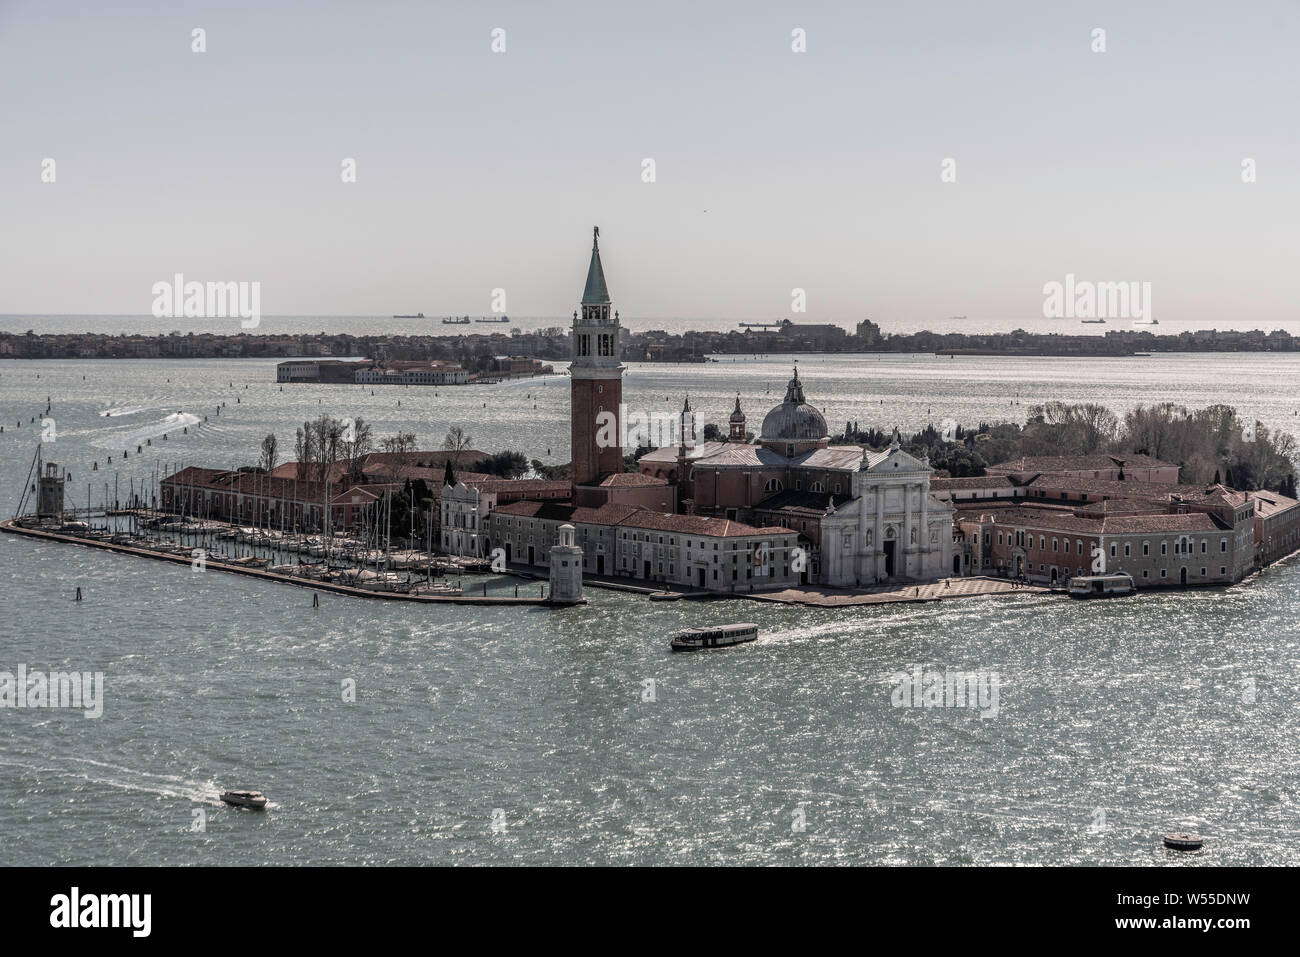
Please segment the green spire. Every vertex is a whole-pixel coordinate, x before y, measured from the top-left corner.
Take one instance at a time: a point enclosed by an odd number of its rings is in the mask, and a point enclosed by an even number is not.
[[[607,289],[598,247],[599,227],[593,227],[593,243],[592,252],[586,284],[581,304],[607,304],[611,302]]]

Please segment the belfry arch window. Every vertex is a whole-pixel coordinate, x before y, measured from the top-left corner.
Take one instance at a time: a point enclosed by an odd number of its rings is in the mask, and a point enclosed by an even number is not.
[[[783,490],[783,483],[779,480],[774,478],[769,480],[765,483],[763,491],[769,493],[779,492]]]

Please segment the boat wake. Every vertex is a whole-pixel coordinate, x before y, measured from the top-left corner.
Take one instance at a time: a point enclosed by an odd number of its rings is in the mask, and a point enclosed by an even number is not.
[[[136,414],[145,411],[149,408],[145,406],[129,406],[105,410],[100,412],[100,417],[116,417]]]
[[[93,440],[90,444],[95,447],[114,450],[119,449],[134,451],[135,446],[144,444],[148,440],[159,438],[164,435],[170,436],[183,434],[184,429],[195,426],[201,422],[201,417],[195,414],[178,411],[164,417],[158,422],[124,433],[118,432]]]
[[[220,790],[214,782],[188,779],[178,775],[165,775],[142,771],[90,759],[73,757],[66,759],[72,764],[63,767],[51,766],[43,761],[32,765],[19,765],[34,773],[41,774],[52,773],[62,778],[79,779],[92,785],[129,791],[154,794],[159,797],[176,798],[213,806],[222,806],[219,796]]]

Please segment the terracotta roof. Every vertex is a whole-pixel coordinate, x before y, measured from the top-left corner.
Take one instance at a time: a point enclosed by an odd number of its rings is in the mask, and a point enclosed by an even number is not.
[[[569,521],[574,511],[574,506],[568,502],[524,500],[500,506],[493,511],[491,515],[502,515],[550,520]]]
[[[822,468],[834,470],[857,471],[863,459],[863,448],[859,446],[829,446],[810,451],[791,460],[791,466],[806,468]]]
[[[644,529],[722,538],[751,536],[765,534],[796,534],[789,529],[777,527],[756,527],[721,518],[663,513],[630,504],[609,503],[596,508],[576,507],[568,503],[524,501],[499,507],[492,514],[514,517]]]
[[[783,466],[791,462],[787,458],[765,447],[737,442],[703,442],[685,450],[688,464],[720,468],[744,468],[766,466]],[[676,466],[679,446],[666,446],[647,453],[638,460],[638,464],[643,463]]]
[[[508,479],[491,476],[486,476],[464,479],[457,473],[457,479],[480,490],[500,493],[536,493],[546,491],[565,491],[571,487],[570,482],[566,480],[526,479]]]
[[[665,478],[638,473],[621,472],[606,474],[597,484],[601,487],[634,487],[667,486],[668,482]]]
[[[769,497],[753,507],[755,511],[786,512],[820,517],[824,515],[833,501],[838,506],[849,500],[849,495],[836,496],[830,493],[817,493],[794,490],[787,490]]]
[[[1276,513],[1300,506],[1300,501],[1282,495],[1278,493],[1267,491],[1257,491],[1248,493],[1249,497],[1256,502],[1256,515],[1262,517],[1268,517]]]
[[[1089,517],[1060,510],[1019,507],[981,513],[979,521],[998,525],[1070,532],[1084,534],[1116,534],[1190,532],[1217,532],[1223,530],[1211,515],[1202,512],[1186,513],[1162,513],[1135,515],[1113,515]]]
[[[401,460],[402,455],[410,464],[409,468],[438,469],[437,481],[441,484],[442,470],[448,459],[452,459],[453,468],[472,465],[487,458],[488,454],[477,450],[467,449],[456,452],[445,450],[419,450],[407,453],[372,452],[362,457],[360,471],[364,474],[382,473],[394,459]],[[292,478],[296,476],[298,463],[290,461],[277,465],[271,474],[278,478]],[[350,461],[345,459],[331,464],[327,477],[330,482],[337,482],[348,469]],[[310,468],[315,473],[315,465]]]
[[[1131,453],[1118,453],[1114,454],[1097,453],[1087,455],[1022,457],[988,466],[990,470],[1025,472],[1051,472],[1089,470],[1107,470],[1121,468],[1175,467],[1175,463],[1164,462],[1143,454]]]
[[[938,491],[958,489],[1004,487],[1016,487],[1009,477],[1005,475],[985,475],[987,476],[953,478],[949,477],[936,477],[931,479],[930,486],[931,491]]]
[[[763,534],[796,534],[791,530],[780,527],[754,527],[723,518],[713,518],[701,516],[654,512],[643,508],[637,508],[634,513],[617,523],[622,526],[714,537],[739,537]]]

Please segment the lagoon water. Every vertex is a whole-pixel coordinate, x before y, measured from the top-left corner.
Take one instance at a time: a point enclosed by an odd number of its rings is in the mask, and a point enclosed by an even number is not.
[[[0,535],[0,669],[103,671],[104,716],[91,720],[74,711],[0,709],[0,864],[501,863],[979,863],[1300,864],[1300,630],[1293,619],[1300,567],[1295,559],[1233,589],[1162,593],[1087,605],[1032,595],[853,609],[810,609],[744,601],[661,603],[589,588],[587,606],[563,610],[397,606],[324,595],[313,610],[310,591]],[[295,425],[322,412],[371,419],[379,433],[412,428],[425,446],[437,446],[449,425],[464,425],[480,449],[516,448],[549,462],[567,461],[568,380],[563,377],[451,389],[277,386],[273,362],[260,360],[0,362],[0,510],[12,515],[35,448],[48,394],[55,433],[44,454],[74,472],[68,495],[79,505],[177,464],[249,465],[262,435],[274,430],[289,453]],[[1300,357],[1280,355],[1174,356],[1111,360],[889,356],[800,356],[807,394],[831,422],[913,430],[929,422],[1021,420],[1034,401],[1101,401],[1120,411],[1142,401],[1229,402],[1270,426],[1300,432]],[[704,421],[724,422],[738,390],[753,429],[784,392],[791,356],[695,365],[629,364],[624,397],[644,411],[678,410],[687,391]],[[890,676],[912,669],[998,672],[999,710],[893,707]],[[670,655],[667,638],[690,623],[757,620],[758,643],[700,655]],[[215,797],[223,787],[260,787],[276,805],[260,815],[226,808]],[[1202,831],[1207,849],[1193,856],[1163,850],[1159,835],[1178,826]],[[356,701],[344,701],[343,682],[355,681]]]

